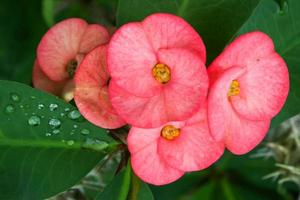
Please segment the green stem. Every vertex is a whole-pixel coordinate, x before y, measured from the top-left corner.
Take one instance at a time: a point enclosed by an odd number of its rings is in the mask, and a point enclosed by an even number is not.
[[[136,200],[138,199],[138,195],[141,187],[141,182],[139,178],[133,173],[132,174],[131,183],[131,187],[130,192],[128,198],[128,200]]]

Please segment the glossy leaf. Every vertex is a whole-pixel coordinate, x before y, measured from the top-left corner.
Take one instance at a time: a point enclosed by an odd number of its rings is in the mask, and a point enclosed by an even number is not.
[[[280,113],[272,122],[272,126],[276,126],[281,122],[299,113],[300,113],[300,56],[300,18],[300,0],[294,0],[278,1],[283,3],[279,4],[276,1],[262,0],[258,7],[250,18],[240,30],[239,34],[255,30],[259,30],[268,34],[274,41],[277,52],[282,56],[287,63],[290,74],[290,91],[287,102],[286,102],[284,107]]]
[[[1,40],[0,47],[0,79],[13,80],[29,84],[31,83],[31,78],[33,62],[34,60],[36,47],[39,41],[46,29],[46,25],[43,19],[41,9],[41,1],[32,0],[20,1],[17,2],[9,0],[2,0],[0,8],[0,22],[1,26],[0,33]]]
[[[101,160],[106,153],[116,147],[116,142],[107,134],[105,130],[94,126],[85,120],[74,107],[53,96],[19,83],[6,81],[0,81],[0,179],[0,199],[43,199],[49,197],[65,190],[77,183],[83,177]]]
[[[127,198],[130,187],[131,175],[131,167],[129,163],[126,168],[121,171],[104,190],[103,192],[96,197],[96,200],[126,200]]]
[[[128,197],[129,200],[154,200],[154,198],[151,190],[147,184],[141,180],[133,173],[132,174],[130,190]]]
[[[239,29],[250,16],[260,0],[226,0],[222,1],[218,0],[163,0],[165,1],[157,0],[149,0],[145,1],[135,0],[127,1],[129,0],[119,0],[117,15],[117,25],[119,26],[131,21],[140,21],[151,13],[162,12],[172,13],[182,17],[188,21],[198,32],[202,37],[207,48],[208,56],[208,61],[210,61],[217,55],[218,55],[231,38]]]

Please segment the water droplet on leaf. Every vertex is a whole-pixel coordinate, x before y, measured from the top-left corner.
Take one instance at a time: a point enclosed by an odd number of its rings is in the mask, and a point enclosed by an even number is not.
[[[75,120],[81,117],[81,115],[79,111],[78,110],[74,110],[68,113],[68,117],[73,120]]]
[[[38,107],[39,111],[40,110],[44,108],[44,105],[43,104],[39,104]]]
[[[51,132],[54,134],[59,134],[60,132],[60,130],[58,129],[56,129]]]
[[[50,111],[55,111],[58,107],[58,105],[56,104],[51,103],[49,106]]]
[[[32,126],[38,126],[39,125],[41,121],[39,117],[34,115],[35,116],[31,116],[28,120],[28,124]]]
[[[44,135],[48,137],[51,136],[51,133],[48,133],[48,132]]]
[[[74,140],[68,140],[67,143],[67,145],[71,145],[70,146],[74,144]]]
[[[15,102],[20,102],[21,98],[20,97],[17,93],[11,93],[11,99]]]
[[[5,109],[5,113],[10,114],[8,113],[13,113],[15,111],[15,107],[12,105],[10,104],[6,106]]]
[[[56,128],[60,127],[61,123],[61,121],[59,119],[53,118],[49,120],[48,124],[49,124],[51,128]]]
[[[87,138],[83,144],[82,145],[83,148],[92,149],[98,151],[102,151],[108,147],[109,146],[107,142],[103,141],[93,138],[94,139],[90,138]]]
[[[82,135],[87,135],[91,132],[87,129],[82,129],[81,132]]]

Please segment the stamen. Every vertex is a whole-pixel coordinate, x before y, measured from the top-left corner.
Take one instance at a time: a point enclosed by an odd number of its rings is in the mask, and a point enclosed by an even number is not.
[[[168,66],[164,64],[159,63],[155,65],[152,70],[152,74],[157,81],[163,84],[166,84],[171,78],[171,72],[169,67]]]
[[[231,83],[227,96],[229,97],[234,96],[236,96],[240,94],[240,85],[238,81],[237,80],[233,80]]]
[[[179,129],[172,125],[166,125],[166,127],[165,125],[161,131],[161,136],[166,139],[168,140],[172,140],[179,136],[180,134],[180,129]]]

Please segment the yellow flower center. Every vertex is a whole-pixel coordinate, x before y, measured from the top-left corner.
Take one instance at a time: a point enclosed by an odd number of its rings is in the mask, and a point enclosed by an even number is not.
[[[179,129],[172,125],[166,125],[166,127],[165,125],[161,131],[161,136],[166,139],[168,140],[172,140],[179,136],[180,134],[180,129]]]
[[[167,65],[159,63],[155,65],[152,69],[152,74],[155,79],[159,82],[163,84],[166,84],[171,78],[171,73],[170,69]]]
[[[227,96],[229,97],[234,96],[236,96],[240,94],[240,85],[238,81],[237,80],[233,80],[231,83]]]

